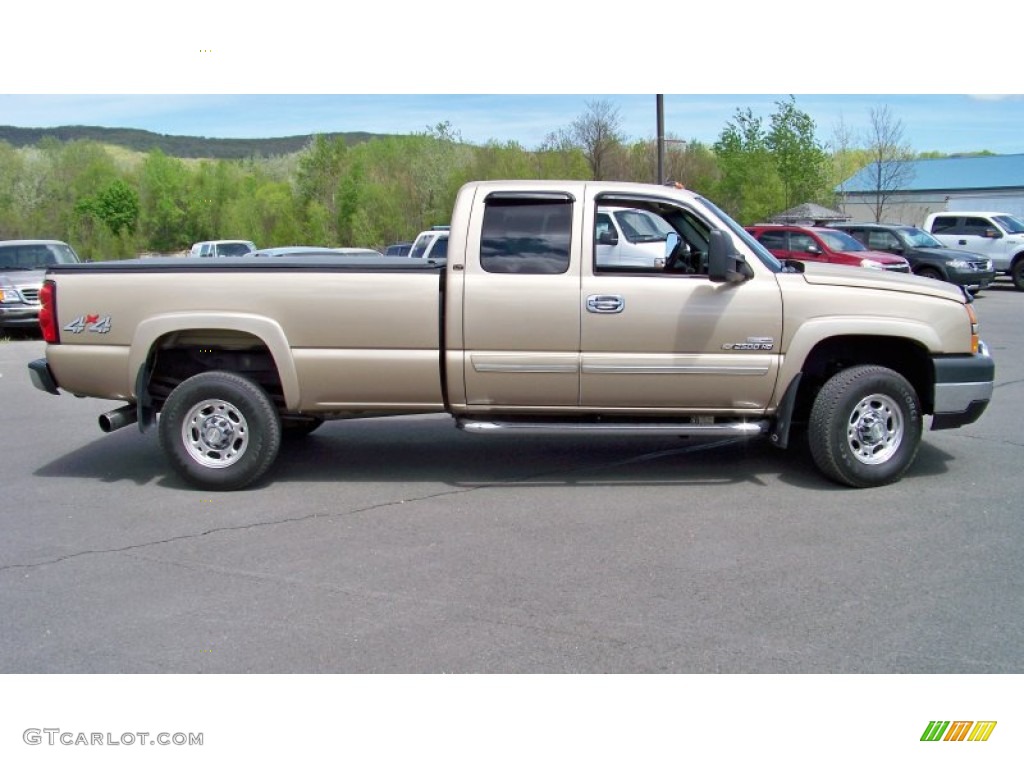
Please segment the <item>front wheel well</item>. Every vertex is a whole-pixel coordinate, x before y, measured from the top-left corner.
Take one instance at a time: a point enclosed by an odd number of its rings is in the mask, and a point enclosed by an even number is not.
[[[856,365],[878,365],[900,373],[914,388],[921,403],[922,411],[929,414],[933,412],[934,369],[927,349],[913,340],[902,338],[865,335],[850,335],[830,338],[819,342],[808,355],[801,369],[802,374],[793,415],[794,422],[806,423],[817,394],[827,381],[840,371]]]

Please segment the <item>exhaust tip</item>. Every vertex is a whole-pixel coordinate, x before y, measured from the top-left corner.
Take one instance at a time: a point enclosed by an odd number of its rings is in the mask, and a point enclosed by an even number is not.
[[[121,408],[102,414],[98,418],[98,422],[100,427],[103,432],[108,433],[137,422],[137,410],[135,405],[126,405]]]

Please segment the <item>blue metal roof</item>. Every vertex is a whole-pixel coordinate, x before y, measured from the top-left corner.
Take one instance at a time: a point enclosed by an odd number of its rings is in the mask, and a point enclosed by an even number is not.
[[[1024,154],[965,157],[955,157],[909,161],[912,171],[911,177],[901,191],[933,191],[1024,188]],[[870,164],[850,178],[844,186],[846,192],[870,192],[875,190]]]

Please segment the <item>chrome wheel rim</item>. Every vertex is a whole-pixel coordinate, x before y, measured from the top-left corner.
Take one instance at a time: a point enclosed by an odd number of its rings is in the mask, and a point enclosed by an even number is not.
[[[182,439],[187,452],[197,463],[210,468],[224,468],[232,465],[242,458],[249,444],[249,429],[245,418],[241,411],[231,403],[218,399],[209,399],[198,403],[190,409],[182,425]]]
[[[849,447],[854,457],[863,464],[872,465],[882,464],[892,458],[901,445],[904,432],[904,424],[902,412],[896,401],[885,395],[873,394],[863,398],[853,409],[847,424],[847,438]]]

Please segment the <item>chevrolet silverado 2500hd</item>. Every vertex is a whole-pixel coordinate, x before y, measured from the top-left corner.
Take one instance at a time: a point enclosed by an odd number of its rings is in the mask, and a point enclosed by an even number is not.
[[[467,433],[550,432],[762,436],[786,448],[793,425],[805,426],[813,459],[823,474],[841,484],[864,488],[897,481],[916,458],[926,414],[935,430],[972,424],[984,412],[993,392],[994,364],[982,340],[969,296],[954,286],[918,277],[852,267],[779,262],[710,201],[691,191],[653,185],[573,181],[491,181],[465,184],[454,203],[447,260],[240,257],[228,260],[145,260],[51,266],[43,289],[41,319],[47,355],[28,366],[35,385],[43,391],[126,401],[126,405],[99,417],[105,432],[137,422],[142,430],[154,424],[169,462],[190,484],[207,489],[239,489],[258,479],[273,463],[286,433],[307,433],[328,419],[447,411]],[[596,222],[610,208],[646,210],[670,227],[663,258],[644,264],[600,264]]]

